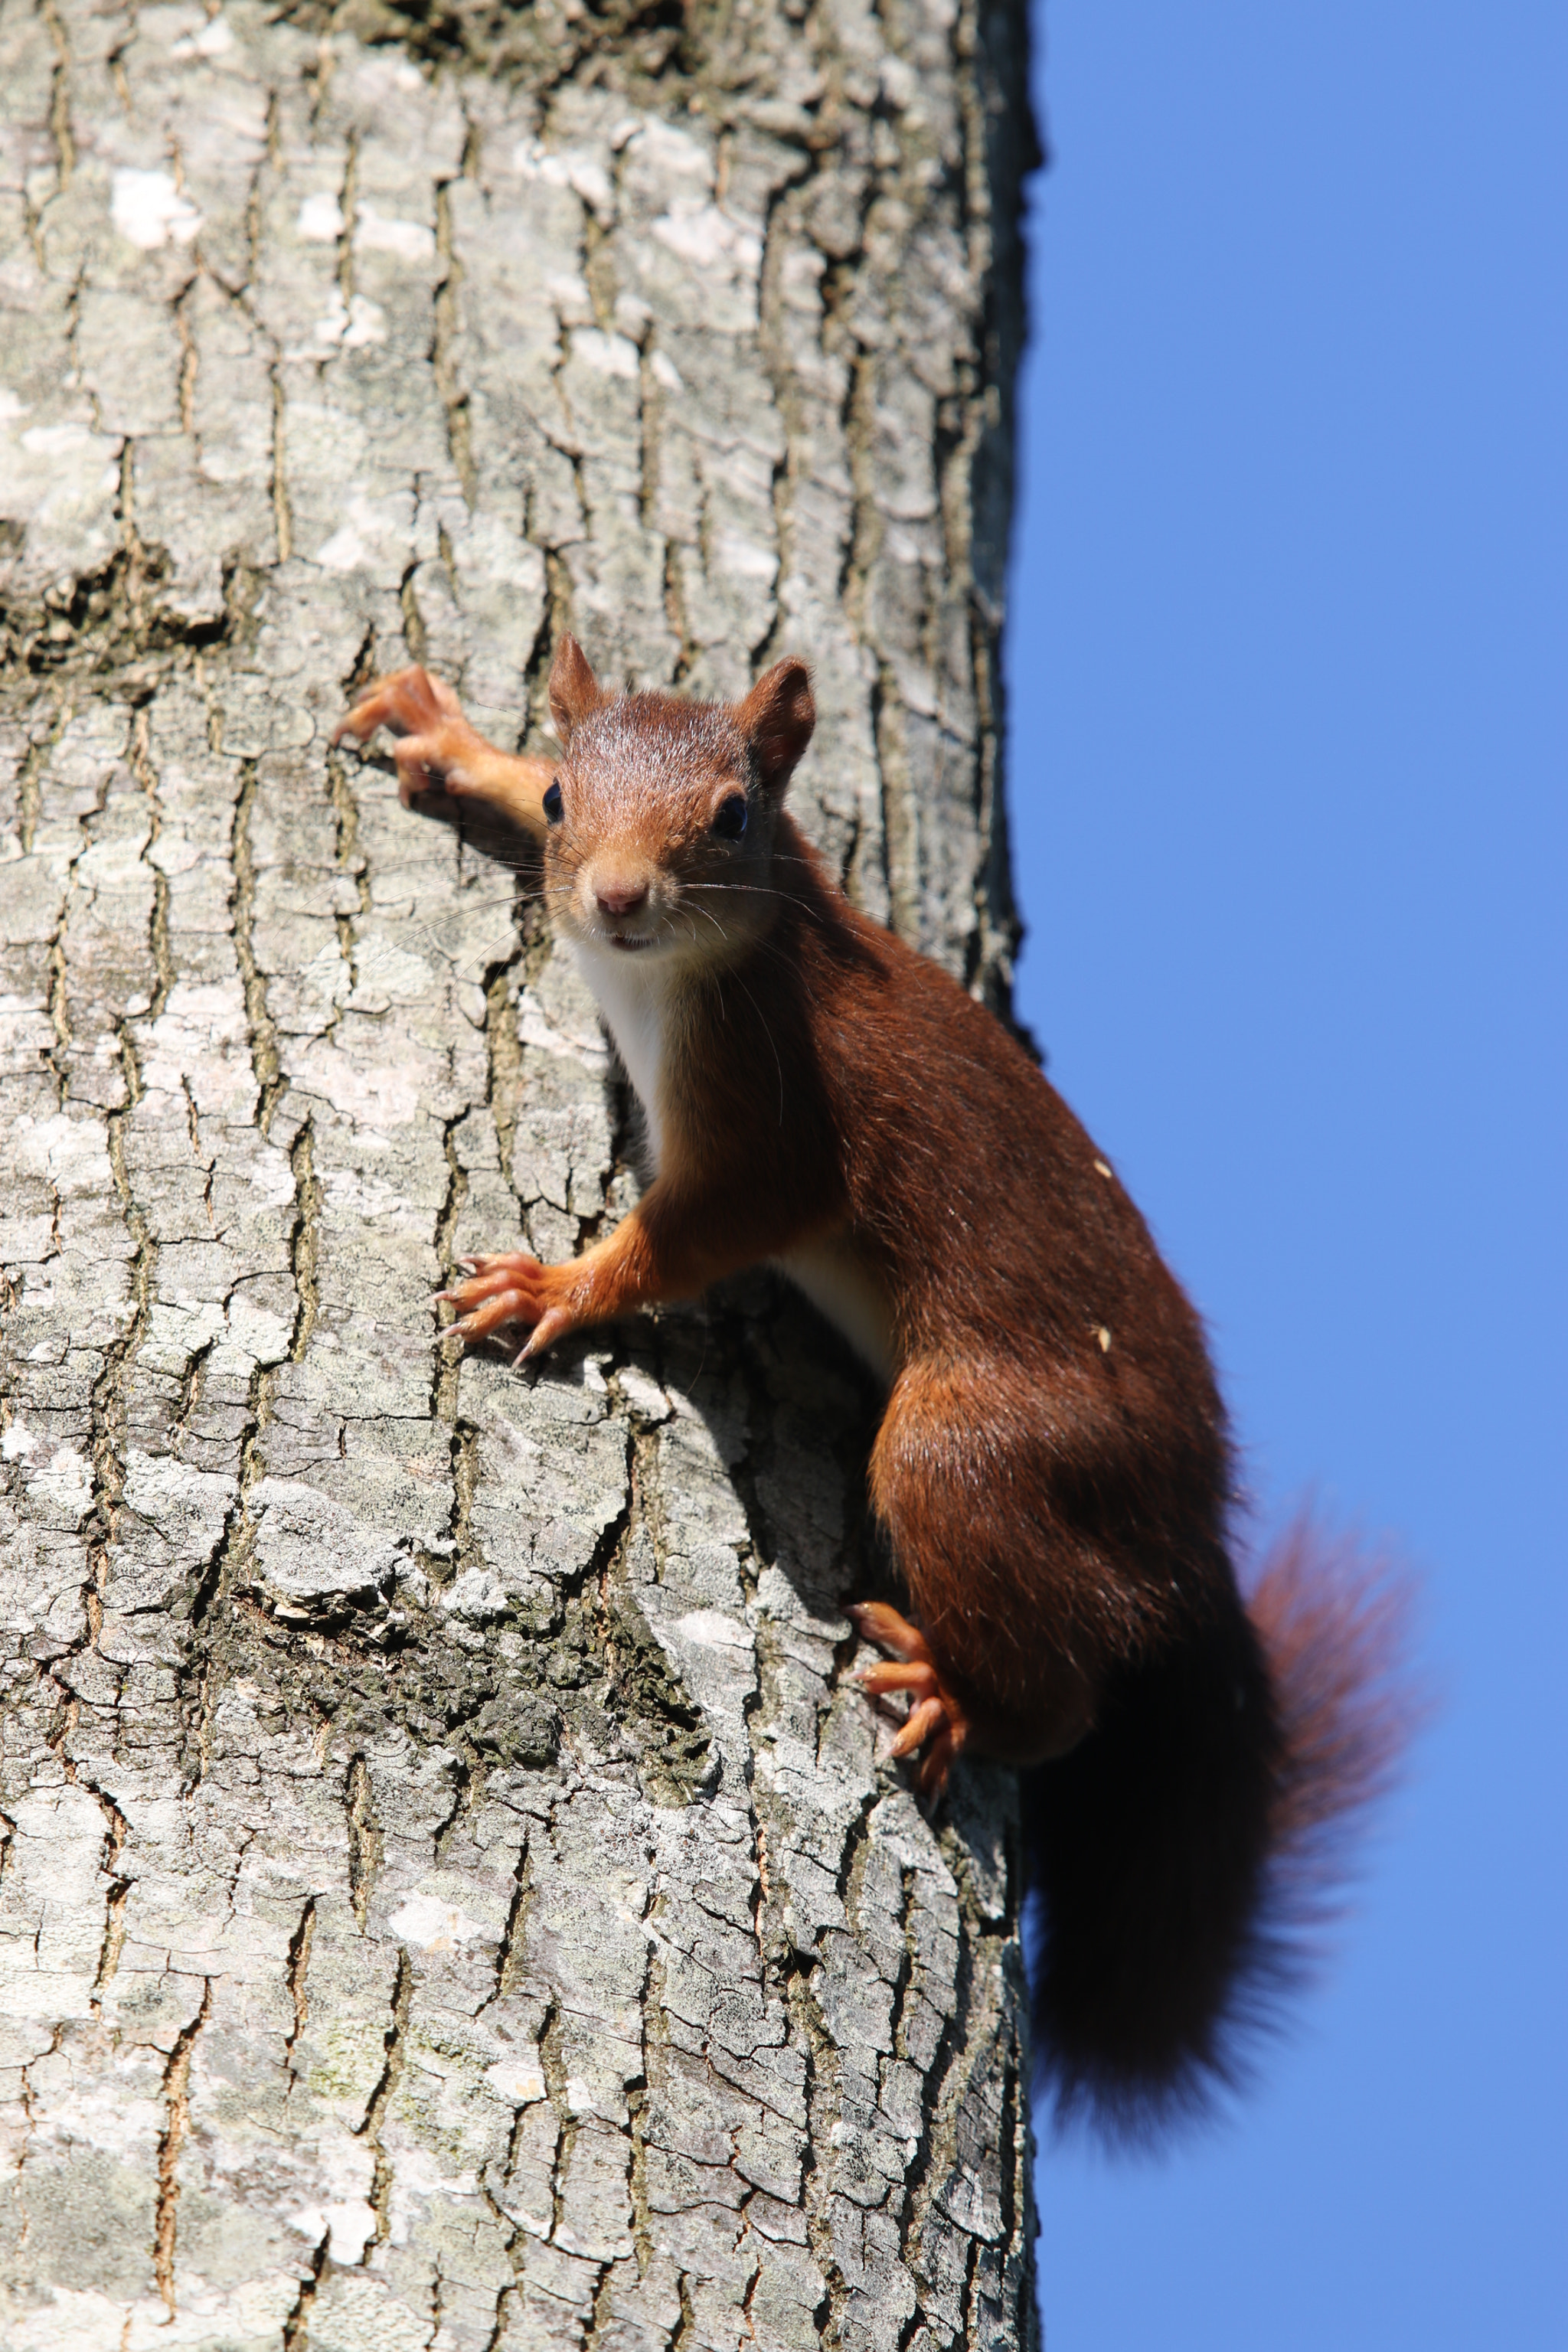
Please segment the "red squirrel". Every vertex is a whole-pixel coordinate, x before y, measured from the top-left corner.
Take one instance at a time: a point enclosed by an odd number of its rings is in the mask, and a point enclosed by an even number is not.
[[[548,681],[558,761],[501,753],[469,727],[451,689],[416,667],[371,685],[337,730],[361,741],[389,729],[405,805],[495,814],[541,838],[547,902],[595,995],[646,1118],[647,1190],[614,1232],[565,1265],[515,1253],[464,1260],[468,1276],[437,1295],[460,1311],[444,1338],[527,1328],[522,1354],[763,1262],[781,1269],[839,1329],[888,1390],[869,1465],[869,1498],[909,1593],[910,1617],[879,1601],[851,1609],[858,1632],[892,1656],[860,1671],[868,1692],[910,1694],[895,1754],[924,1750],[920,1782],[934,1794],[962,1750],[1023,1765],[1026,1864],[1044,1906],[1035,2010],[1037,2054],[1064,2109],[1084,2106],[1114,2133],[1159,2124],[1233,2076],[1237,2041],[1297,1969],[1301,1937],[1339,1864],[1327,1835],[1382,1786],[1399,1739],[1392,1617],[1377,1589],[1289,1538],[1244,1604],[1227,1536],[1236,1481],[1225,1416],[1199,1320],[1111,1168],[1020,1044],[946,973],[849,904],[784,804],[816,722],[808,667],[783,659],[734,705],[602,688],[578,644],[563,636]]]

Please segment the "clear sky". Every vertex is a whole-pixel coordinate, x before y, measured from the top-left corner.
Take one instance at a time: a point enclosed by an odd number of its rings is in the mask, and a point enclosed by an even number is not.
[[[1568,1544],[1565,1540],[1568,896],[1568,11],[1556,0],[1322,0],[1310,8],[1237,0],[1052,0],[1037,26],[1037,91],[1055,161],[1036,188],[1020,518],[1008,642],[1015,866],[1030,932],[1019,994],[1057,1082],[1113,1157],[1208,1319],[1266,1521],[1310,1488],[1334,1512],[1399,1538],[1427,1576],[1426,1660],[1447,1701],[1384,1823],[1335,1969],[1252,2096],[1215,2131],[1151,2164],[1047,2143],[1037,2166],[1047,2352],[1440,2352],[1568,2344]]]

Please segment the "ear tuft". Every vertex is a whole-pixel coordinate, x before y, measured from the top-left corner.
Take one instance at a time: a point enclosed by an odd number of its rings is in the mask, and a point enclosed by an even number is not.
[[[752,750],[765,789],[781,790],[807,747],[815,728],[816,713],[809,670],[802,660],[788,656],[767,670],[742,701],[733,707],[733,714]]]
[[[606,698],[580,645],[572,635],[564,635],[555,651],[548,683],[549,704],[556,735],[564,747],[569,741],[574,728],[603,704]]]

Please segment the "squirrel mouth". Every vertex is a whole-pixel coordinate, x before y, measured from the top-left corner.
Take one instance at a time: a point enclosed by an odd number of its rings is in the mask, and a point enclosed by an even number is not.
[[[620,950],[631,952],[652,947],[655,943],[654,936],[647,933],[637,934],[616,932],[609,934],[609,943]]]

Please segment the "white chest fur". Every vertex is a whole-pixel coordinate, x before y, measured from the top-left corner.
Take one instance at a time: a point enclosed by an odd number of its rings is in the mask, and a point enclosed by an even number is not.
[[[675,1005],[674,974],[658,959],[574,940],[571,944],[580,970],[595,998],[645,1115],[650,1177],[659,1173],[664,1139],[663,1087],[670,1024]],[[881,1286],[838,1237],[824,1237],[781,1255],[773,1263],[796,1285],[885,1382],[890,1384],[898,1369],[891,1307]]]
[[[572,951],[596,1001],[645,1115],[650,1177],[659,1173],[663,1142],[662,1088],[671,975],[653,953],[636,954],[574,940]]]

